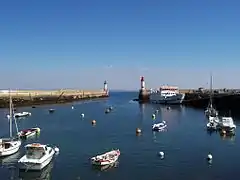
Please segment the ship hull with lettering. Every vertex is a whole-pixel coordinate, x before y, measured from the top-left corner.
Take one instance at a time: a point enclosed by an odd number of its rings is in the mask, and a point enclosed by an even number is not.
[[[168,86],[163,86],[158,90],[151,90],[150,94],[149,99],[151,103],[162,104],[182,104],[185,97],[185,94],[179,92],[179,91],[178,87]]]

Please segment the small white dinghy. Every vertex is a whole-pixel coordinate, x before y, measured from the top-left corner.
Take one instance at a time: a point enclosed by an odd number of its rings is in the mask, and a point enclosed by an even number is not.
[[[159,131],[164,130],[167,126],[166,122],[164,121],[160,122],[162,123],[157,123],[152,125],[152,130],[155,131]]]
[[[30,116],[31,116],[31,113],[29,112],[21,112],[19,113],[14,113],[14,117],[17,118],[25,117]],[[7,115],[8,120],[10,117],[10,115]]]
[[[54,148],[47,145],[46,145],[35,143],[31,144],[29,144],[25,146],[26,150],[26,154],[18,161],[18,165],[20,170],[40,170],[47,166],[51,161],[53,157],[53,155],[57,152]],[[57,150],[59,149],[57,148],[56,148]]]
[[[115,163],[118,159],[120,155],[120,151],[118,148],[117,150],[113,150],[108,152],[101,155],[97,155],[97,156],[91,158],[91,163],[94,165],[103,166]]]
[[[23,139],[27,139],[26,138],[34,136],[40,133],[40,128],[36,127],[37,128],[32,128],[23,130],[18,133],[18,136]]]

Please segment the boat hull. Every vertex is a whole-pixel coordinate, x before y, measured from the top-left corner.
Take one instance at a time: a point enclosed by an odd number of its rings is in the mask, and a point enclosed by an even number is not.
[[[116,159],[102,162],[96,161],[92,161],[92,164],[98,166],[104,166],[114,164],[118,159],[117,157]]]
[[[26,131],[28,132],[21,131],[19,132],[19,136],[20,138],[24,139],[35,136],[40,133],[40,128],[33,128],[28,130]]]
[[[184,100],[185,94],[177,94],[173,96],[163,96],[159,93],[152,93],[151,95],[150,93],[149,100],[151,103],[160,104],[182,104],[183,100]]]
[[[15,146],[14,144],[14,146],[7,149],[0,149],[0,157],[3,157],[11,155],[16,153],[20,149],[21,143],[22,142],[18,141],[17,141]]]
[[[154,131],[160,131],[164,130],[167,126],[166,124],[162,126],[153,126],[152,129]]]
[[[113,164],[118,161],[119,155],[120,157],[120,151],[118,150],[114,150],[116,151],[111,151],[102,155],[99,155],[95,157],[91,158],[91,161],[92,165],[100,166],[104,166]],[[109,156],[110,155],[113,157],[109,158],[104,159],[103,157],[105,156]],[[99,160],[98,158],[99,156]]]
[[[37,162],[30,162],[32,161],[27,159],[23,160],[22,161],[22,157],[18,162],[18,168],[21,170],[28,170],[37,171],[41,170],[49,164],[53,158],[54,152],[55,154],[54,149],[49,155],[49,157],[48,157],[42,161],[35,163]]]

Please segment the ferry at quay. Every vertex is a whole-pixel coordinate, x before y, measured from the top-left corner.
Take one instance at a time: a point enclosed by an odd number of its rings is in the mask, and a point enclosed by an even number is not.
[[[149,100],[151,103],[162,104],[182,104],[183,101],[185,97],[185,94],[179,92],[179,88],[175,86],[161,86],[160,88],[156,90],[150,89],[149,96]]]

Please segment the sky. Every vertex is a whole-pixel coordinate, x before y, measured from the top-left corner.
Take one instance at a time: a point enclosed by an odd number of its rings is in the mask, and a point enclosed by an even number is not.
[[[103,88],[103,83],[106,79],[110,89],[134,90],[140,89],[140,76],[144,76],[147,88],[156,88],[165,84],[178,86],[183,89],[188,88],[209,87],[210,73],[213,73],[213,88],[240,88],[240,83],[238,79],[240,72],[240,22],[240,1],[234,0],[180,0],[123,0],[119,1],[107,0],[60,0],[56,1],[42,0],[1,0],[0,5],[0,72],[1,80],[0,89],[46,89],[67,88],[90,89],[94,90]]]

